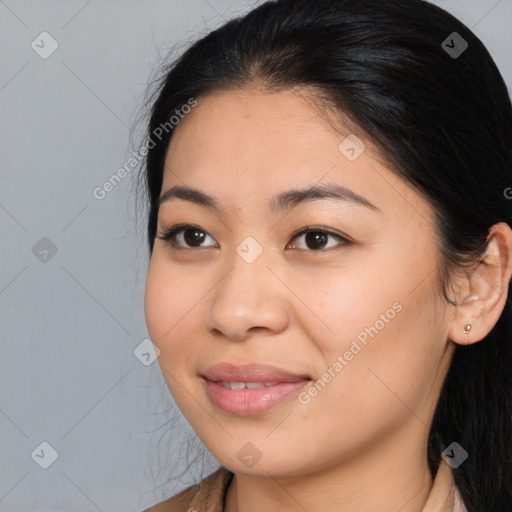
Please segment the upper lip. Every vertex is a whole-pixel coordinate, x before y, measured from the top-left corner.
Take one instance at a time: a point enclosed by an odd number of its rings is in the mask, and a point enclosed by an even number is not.
[[[222,363],[209,367],[202,375],[208,380],[216,382],[220,381],[235,382],[288,382],[292,383],[310,378],[304,374],[294,373],[272,365],[255,363],[243,364]]]

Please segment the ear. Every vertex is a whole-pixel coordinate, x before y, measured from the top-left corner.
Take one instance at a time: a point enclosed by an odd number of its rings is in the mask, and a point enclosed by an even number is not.
[[[456,311],[448,331],[448,337],[457,344],[466,345],[480,341],[492,330],[499,319],[508,299],[508,289],[512,271],[512,231],[506,222],[494,224],[489,231],[488,240],[488,248],[483,258],[477,266],[469,272],[464,281],[459,283],[457,296],[463,298],[458,303]]]

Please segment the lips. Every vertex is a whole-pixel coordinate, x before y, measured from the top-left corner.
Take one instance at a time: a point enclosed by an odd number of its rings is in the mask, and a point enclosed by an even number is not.
[[[274,366],[263,364],[254,364],[238,365],[223,363],[209,368],[203,375],[207,395],[211,402],[225,413],[242,416],[260,414],[292,398],[311,380],[307,375],[291,372]]]
[[[311,378],[307,374],[295,373],[270,365],[253,363],[242,365],[237,365],[229,363],[222,363],[210,367],[202,374],[206,379],[213,382],[218,382],[222,381],[227,382],[246,383],[250,382],[267,383],[292,383]]]

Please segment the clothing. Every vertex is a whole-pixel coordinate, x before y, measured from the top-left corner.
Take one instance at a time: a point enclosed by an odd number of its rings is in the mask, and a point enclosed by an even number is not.
[[[218,470],[204,478],[201,482],[185,489],[171,498],[142,511],[144,512],[223,512],[225,496],[234,474],[222,466]],[[432,488],[422,512],[467,512],[459,493],[454,483],[451,467],[442,459],[434,481]]]

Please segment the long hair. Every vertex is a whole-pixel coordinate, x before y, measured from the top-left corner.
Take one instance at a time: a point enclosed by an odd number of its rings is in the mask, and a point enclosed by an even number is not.
[[[257,83],[275,91],[307,86],[327,111],[341,116],[377,146],[392,171],[405,179],[434,207],[439,249],[439,280],[445,300],[455,305],[446,292],[451,274],[482,257],[487,246],[489,227],[498,222],[512,223],[512,203],[505,192],[512,184],[512,108],[505,82],[485,46],[464,24],[439,7],[422,0],[270,0],[197,40],[180,56],[165,67],[151,109],[147,135],[155,144],[148,152],[140,178],[148,204],[147,239],[152,254],[157,223],[158,199],[161,193],[165,156],[173,130],[158,128],[167,125],[173,113],[213,91],[240,88]],[[456,440],[470,456],[452,473],[469,512],[510,512],[512,508],[512,306],[508,299],[501,317],[487,337],[476,344],[457,347],[439,399],[430,432],[427,457],[432,477],[436,474],[442,450]]]

